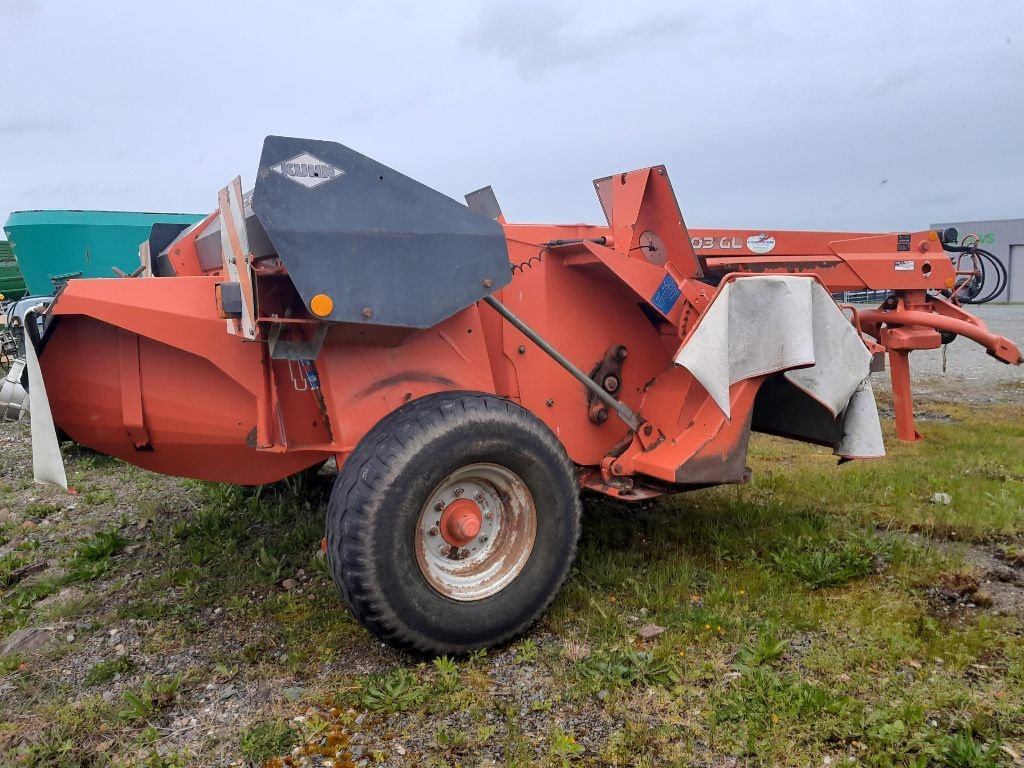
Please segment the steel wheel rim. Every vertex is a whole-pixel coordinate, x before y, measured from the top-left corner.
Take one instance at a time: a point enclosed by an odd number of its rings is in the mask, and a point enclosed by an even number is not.
[[[415,548],[418,566],[427,583],[438,593],[457,601],[470,602],[491,597],[507,587],[522,571],[530,557],[536,538],[536,506],[529,489],[519,475],[503,466],[491,463],[476,463],[458,469],[442,480],[429,495],[420,512],[415,531]]]

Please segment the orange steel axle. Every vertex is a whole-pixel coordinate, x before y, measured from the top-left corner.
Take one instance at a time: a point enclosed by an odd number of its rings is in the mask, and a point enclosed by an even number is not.
[[[252,203],[270,238],[263,242],[237,181],[220,193],[218,210],[165,245],[151,241],[143,250],[145,274],[138,278],[71,281],[50,307],[39,357],[55,424],[75,441],[154,471],[247,485],[275,481],[335,456],[340,467],[371,428],[396,409],[433,393],[460,391],[492,393],[525,407],[556,434],[586,487],[624,499],[747,480],[746,451],[750,430],[771,431],[822,444],[835,442],[813,428],[778,426],[762,385],[779,386],[780,370],[728,382],[728,416],[691,371],[672,362],[728,284],[768,275],[803,276],[834,291],[882,287],[894,290],[895,302],[853,319],[890,352],[900,438],[914,437],[906,357],[910,350],[937,345],[940,330],[959,333],[984,345],[1005,362],[1021,362],[1016,346],[987,332],[980,321],[936,295],[955,274],[934,232],[876,235],[686,230],[664,166],[642,169],[597,181],[608,225],[532,225],[490,220],[507,250],[507,273],[448,261],[444,248],[425,265],[440,275],[439,287],[403,284],[406,269],[425,267],[416,250],[438,236],[428,230],[358,245],[391,221],[338,240],[310,279],[308,255],[298,259],[295,242],[314,242],[331,217],[294,224],[295,208],[269,209],[284,195],[304,195],[301,210],[365,177],[368,197],[405,177],[334,150],[318,141],[303,155],[318,161],[264,162]],[[456,310],[418,326],[400,313],[441,306],[447,279],[475,286]],[[444,521],[444,535],[460,542],[480,529],[479,513],[457,508]],[[413,222],[422,210],[448,211],[455,202],[430,199],[408,210]],[[398,306],[389,300],[388,286],[413,293]],[[386,199],[392,207],[426,188]],[[319,167],[331,168],[330,178],[312,177]],[[387,265],[385,248],[400,248]],[[821,422],[837,429],[836,413]],[[340,218],[354,207],[334,207]],[[591,379],[585,386],[571,368]]]

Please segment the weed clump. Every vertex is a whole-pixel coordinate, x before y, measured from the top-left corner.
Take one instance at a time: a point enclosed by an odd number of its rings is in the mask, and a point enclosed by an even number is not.
[[[240,747],[243,757],[252,764],[260,764],[273,757],[288,753],[298,742],[298,734],[286,723],[275,721],[270,721],[257,724],[241,734],[240,741]]]

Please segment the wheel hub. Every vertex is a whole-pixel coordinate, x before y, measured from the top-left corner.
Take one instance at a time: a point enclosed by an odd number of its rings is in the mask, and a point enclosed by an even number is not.
[[[441,535],[448,544],[461,547],[473,540],[480,532],[483,521],[483,516],[478,505],[469,499],[460,498],[453,502],[443,511],[440,521],[440,527]]]
[[[479,463],[464,466],[453,472],[438,484],[423,504],[415,534],[416,559],[422,574],[432,588],[449,598],[460,601],[480,600],[495,595],[515,579],[526,565],[536,539],[537,511],[533,496],[523,480],[514,472],[497,464]]]

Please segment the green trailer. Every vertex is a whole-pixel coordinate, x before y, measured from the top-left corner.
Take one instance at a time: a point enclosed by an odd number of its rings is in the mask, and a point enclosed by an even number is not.
[[[13,254],[10,244],[6,241],[0,240],[0,300],[5,301],[15,300],[24,296],[27,290],[25,281]]]
[[[5,223],[4,229],[30,294],[47,296],[70,278],[115,277],[117,269],[129,274],[139,267],[138,246],[148,239],[153,224],[174,224],[188,226],[202,219],[203,214],[158,213],[80,210],[30,210],[12,212]]]

